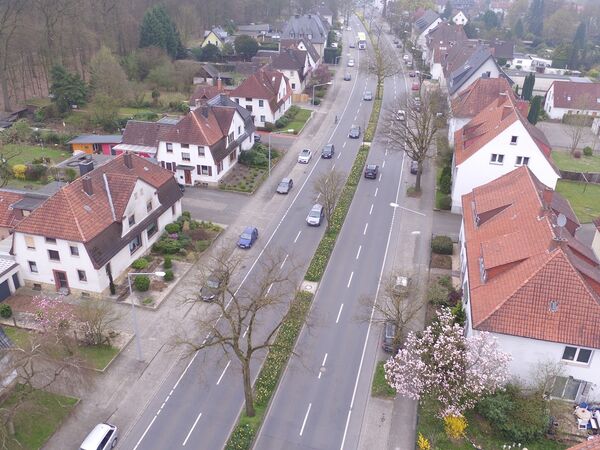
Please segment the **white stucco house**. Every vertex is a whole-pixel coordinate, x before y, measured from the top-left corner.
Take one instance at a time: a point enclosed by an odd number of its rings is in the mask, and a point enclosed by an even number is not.
[[[155,158],[162,167],[172,172],[179,183],[185,185],[216,185],[236,163],[241,151],[249,150],[253,146],[255,129],[250,112],[231,100],[227,96],[219,94],[210,99],[200,96],[194,97],[195,103],[190,105],[191,111],[181,119],[153,122],[129,121],[124,131],[122,143],[114,147],[115,152],[132,152],[144,157]]]
[[[312,70],[310,65],[308,52],[303,50],[286,48],[288,49],[282,49],[268,58],[270,68],[277,71],[281,72],[289,81],[290,86],[294,94],[299,94],[303,93],[308,79]]]
[[[468,19],[465,14],[461,11],[458,12],[458,13],[453,16],[451,20],[455,25],[459,25],[463,26],[467,24],[468,23]]]
[[[146,159],[130,154],[123,154],[68,184],[20,221],[14,230],[12,251],[20,267],[21,275],[27,286],[37,290],[45,289],[64,293],[77,292],[89,295],[98,295],[107,291],[111,279],[115,280],[127,271],[132,262],[144,254],[158,238],[166,225],[181,215],[181,202],[182,194],[172,173]]]
[[[462,196],[470,192],[475,188],[490,182],[522,165],[528,166],[537,178],[548,187],[554,189],[560,176],[550,156],[551,148],[543,133],[528,122],[510,95],[502,94],[462,128],[454,133],[455,148],[452,166],[452,211],[460,214],[462,207]]]
[[[591,250],[575,238],[574,234],[579,225],[568,201],[539,181],[528,167],[520,167],[489,183],[476,188],[462,198],[464,212],[460,236],[460,255],[463,304],[467,316],[465,331],[468,337],[485,331],[496,338],[502,350],[511,354],[510,372],[515,382],[530,386],[536,382],[541,366],[553,365],[561,370],[553,378],[549,395],[574,402],[600,400],[600,311],[600,263]],[[566,217],[563,223],[558,216]]]
[[[236,88],[230,92],[230,98],[238,104],[248,110],[251,114],[256,127],[265,127],[265,123],[275,123],[288,110],[292,103],[292,89],[288,78],[278,71],[261,69],[246,79]]]
[[[600,115],[600,83],[590,83],[570,81],[554,81],[547,92],[544,107],[545,111],[551,119],[562,120],[565,114],[584,114],[592,116]]]

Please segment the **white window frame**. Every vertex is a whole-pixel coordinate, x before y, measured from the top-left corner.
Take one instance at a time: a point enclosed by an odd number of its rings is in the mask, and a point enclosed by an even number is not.
[[[594,351],[591,349],[580,347],[566,345],[563,351],[563,355],[561,357],[561,361],[566,362],[570,364],[583,365],[589,365],[592,359]],[[565,352],[570,348],[576,350],[572,360],[564,358]],[[590,352],[587,361],[578,361],[581,350]]]
[[[502,165],[504,160],[504,154],[502,154],[492,153],[490,159],[490,164]]]

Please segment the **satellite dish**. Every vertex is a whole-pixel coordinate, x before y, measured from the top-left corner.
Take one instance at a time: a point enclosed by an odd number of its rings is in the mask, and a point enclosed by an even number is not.
[[[563,227],[566,225],[567,221],[566,217],[564,214],[560,213],[557,218],[557,222],[556,222],[558,226]]]

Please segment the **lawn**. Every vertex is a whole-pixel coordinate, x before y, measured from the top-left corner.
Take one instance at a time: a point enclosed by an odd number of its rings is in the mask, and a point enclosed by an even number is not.
[[[556,191],[569,200],[572,207],[580,222],[584,223],[588,223],[600,216],[600,185],[563,180],[558,180]]]
[[[95,370],[103,370],[109,362],[118,354],[119,349],[111,346],[103,345],[101,346],[80,346],[79,349],[81,355]],[[12,340],[15,345],[22,348],[28,343],[28,336],[31,331],[20,328],[16,328],[9,326],[4,326],[3,328],[8,337]]]
[[[294,134],[298,134],[310,117],[311,115],[311,111],[306,109],[301,109],[296,115],[293,120],[289,122],[285,129],[294,129]]]
[[[146,114],[154,112],[149,108],[140,108],[126,107],[122,107],[120,108],[119,109],[119,115],[125,117],[129,117],[134,116],[140,114]]]
[[[419,412],[417,430],[417,436],[420,433],[431,442],[431,450],[473,450],[473,446],[469,442],[463,439],[457,441],[449,440],[444,431],[444,424],[442,419],[435,414],[434,410],[427,401],[424,405],[419,405]],[[468,421],[467,436],[482,449],[489,450],[502,450],[504,444],[512,444],[512,442],[504,438],[492,429],[487,421],[480,416],[473,412],[465,414]],[[565,450],[567,446],[551,440],[544,439],[534,442],[527,442],[526,447],[530,450]]]
[[[394,389],[389,386],[385,379],[385,374],[384,367],[385,361],[378,361],[372,383],[371,395],[375,397],[394,398],[396,393]]]
[[[44,391],[36,390],[29,396],[28,405],[24,405],[16,414],[14,420],[15,431],[14,440],[9,439],[6,444],[6,448],[10,450],[17,449],[21,450],[25,449],[30,450],[40,449],[59,427],[75,406],[77,403],[77,399],[54,394]],[[10,406],[15,400],[14,393],[8,397],[2,406]],[[23,388],[16,386],[15,391]]]
[[[562,170],[577,172],[587,172],[600,173],[600,156],[585,156],[583,155],[578,159],[572,157],[569,152],[557,151],[552,151],[552,157],[558,167]]]
[[[23,164],[31,163],[33,159],[44,157],[50,158],[51,162],[54,164],[61,162],[72,156],[72,153],[68,151],[52,147],[45,147],[15,144],[8,144],[4,146],[3,155],[7,157],[14,154],[15,156],[9,159],[10,165]]]

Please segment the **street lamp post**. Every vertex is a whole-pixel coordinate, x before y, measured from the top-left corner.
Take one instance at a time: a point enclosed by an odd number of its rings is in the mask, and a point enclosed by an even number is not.
[[[315,88],[318,87],[328,85],[332,85],[333,83],[334,82],[330,81],[326,83],[317,84],[312,87],[312,103],[314,106]]]
[[[268,174],[270,178],[271,172],[271,135],[274,134],[278,134],[293,133],[295,129],[286,129],[288,130],[277,131],[269,133],[268,138]]]
[[[132,275],[139,276],[137,275],[158,276],[164,276],[166,272],[158,271],[157,272],[147,273],[127,273],[128,283],[131,300],[134,328],[136,347],[137,358],[139,361],[143,361],[141,346],[141,341],[139,331],[133,296],[133,292],[131,280]]]

